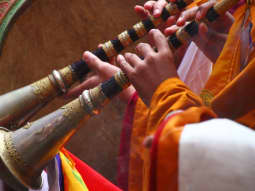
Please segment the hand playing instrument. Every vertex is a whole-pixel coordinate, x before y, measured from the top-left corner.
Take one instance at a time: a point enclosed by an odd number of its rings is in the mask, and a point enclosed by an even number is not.
[[[0,97],[0,125],[10,129],[14,129],[18,128],[31,118],[34,114],[57,96],[65,93],[74,83],[83,78],[90,70],[84,61],[78,61],[58,71],[54,70],[50,75],[34,83],[1,96]],[[97,49],[94,54],[104,61],[107,61],[133,42],[144,36],[150,29],[157,27],[166,20],[171,15],[175,15],[192,2],[192,0],[178,0],[174,3],[169,3],[164,9],[160,18],[155,18],[151,16],[144,20],[134,25],[133,28],[121,33],[116,39],[106,42],[102,47]],[[27,1],[11,1],[15,3],[11,6],[17,10]],[[15,12],[11,12],[12,14],[8,17],[4,17],[3,23],[9,23]],[[7,26],[4,24],[2,31],[5,31]]]

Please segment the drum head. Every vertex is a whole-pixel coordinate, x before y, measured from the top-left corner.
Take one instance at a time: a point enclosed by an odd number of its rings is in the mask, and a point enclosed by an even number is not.
[[[109,0],[49,0],[27,0],[28,4],[18,15],[10,27],[2,45],[0,61],[0,93],[2,94],[31,83],[49,74],[54,69],[59,69],[81,58],[83,51],[88,50],[94,50],[98,44],[112,39],[121,32],[129,28],[139,20],[133,10],[135,4],[143,4],[146,0],[131,1]],[[112,103],[103,110],[102,114],[91,119],[86,125],[82,124],[83,128],[75,135],[68,144],[67,148],[111,181],[115,182],[119,141],[122,117],[125,105],[115,99]],[[65,99],[57,99],[36,116],[33,120],[52,111],[67,102]],[[10,0],[4,5],[0,0],[0,7],[9,7],[8,3],[14,3],[19,0]],[[0,12],[0,19],[6,13]]]

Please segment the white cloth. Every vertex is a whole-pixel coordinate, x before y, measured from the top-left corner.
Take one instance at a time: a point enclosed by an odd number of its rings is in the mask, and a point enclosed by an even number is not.
[[[44,170],[42,173],[42,188],[37,190],[29,189],[29,191],[49,191],[48,177],[46,172]]]
[[[178,74],[181,80],[195,93],[199,95],[201,91],[204,87],[211,73],[212,69],[212,63],[203,53],[196,45],[195,43],[191,42],[180,65],[178,69]]]
[[[230,120],[224,119],[215,119],[204,122],[186,125],[182,134],[179,147],[179,191],[255,191],[255,183],[254,179],[255,175],[255,131],[252,130],[244,126]]]
[[[59,169],[58,164],[56,159],[55,159],[51,161],[50,162],[46,168],[47,174],[44,170],[42,173],[42,188],[37,190],[30,189],[27,191],[60,191],[59,180]],[[2,180],[0,180],[0,191],[5,191],[4,189]]]

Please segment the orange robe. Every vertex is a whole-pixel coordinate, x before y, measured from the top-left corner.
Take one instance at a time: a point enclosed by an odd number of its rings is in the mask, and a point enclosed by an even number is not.
[[[134,95],[127,110],[124,122],[122,140],[126,141],[121,143],[120,159],[124,159],[119,164],[119,175],[118,179],[119,185],[123,190],[137,191],[149,189],[150,175],[150,151],[143,147],[144,138],[149,135],[154,134],[161,123],[171,111],[180,110],[185,110],[191,107],[200,107],[204,104],[211,107],[221,117],[227,117],[235,119],[244,124],[250,126],[255,126],[255,111],[253,106],[255,102],[253,100],[255,94],[255,90],[252,85],[254,76],[255,52],[251,52],[248,64],[242,71],[240,61],[241,60],[240,30],[247,6],[246,3],[235,12],[235,22],[230,30],[227,41],[221,54],[214,66],[212,74],[204,90],[201,94],[201,98],[198,97],[186,87],[186,85],[176,78],[166,80],[159,86],[152,99],[151,105],[149,109],[144,105],[137,95]],[[193,119],[187,118],[181,123],[199,122],[202,116],[215,117],[215,114],[209,110],[201,108]],[[251,32],[250,31],[252,43],[255,42],[255,8],[254,4],[250,6],[250,16],[249,18],[253,25]],[[124,160],[126,165],[122,166]],[[238,88],[242,83],[242,88]]]
[[[201,191],[208,190],[227,191],[229,190],[234,191],[245,190],[253,191],[255,186],[253,178],[255,175],[254,162],[255,153],[253,152],[255,147],[255,131],[247,127],[228,119],[210,119],[216,116],[209,108],[201,107],[193,107],[188,110],[173,114],[169,116],[162,122],[153,135],[150,151],[148,158],[150,162],[148,176],[148,180],[145,185],[148,191],[181,191],[192,190]]]
[[[226,42],[222,52],[215,64],[211,76],[206,84],[205,88],[201,94],[203,101],[207,106],[211,106],[214,111],[221,117],[227,117],[251,127],[255,127],[255,111],[253,101],[255,93],[252,83],[254,82],[255,62],[255,49],[251,50],[250,56],[248,58],[248,64],[242,71],[241,59],[242,55],[249,50],[242,44],[241,37],[241,32],[247,8],[250,9],[250,14],[248,20],[253,24],[250,33],[250,43],[255,44],[255,3],[249,6],[245,4],[241,6],[234,13],[235,21],[231,28]]]
[[[180,109],[184,110],[194,106],[202,106],[202,100],[190,90],[188,88],[182,81],[177,78],[172,78],[164,81],[157,89],[151,101],[151,110],[148,110],[136,93],[129,103],[124,121],[123,127],[121,147],[119,159],[119,173],[118,182],[120,187],[124,190],[135,191],[148,190],[149,172],[150,161],[148,159],[149,151],[143,147],[143,142],[145,137],[154,133],[159,125],[171,111],[175,111]]]
[[[204,107],[192,107],[185,111],[168,117],[160,124],[159,128],[155,129],[152,147],[150,151],[150,155],[148,160],[150,160],[149,172],[147,176],[149,180],[146,186],[148,191],[158,191],[162,190],[173,191],[178,191],[179,186],[178,182],[179,178],[178,173],[179,175],[179,146],[182,133],[186,124],[198,123],[217,116],[208,108]]]

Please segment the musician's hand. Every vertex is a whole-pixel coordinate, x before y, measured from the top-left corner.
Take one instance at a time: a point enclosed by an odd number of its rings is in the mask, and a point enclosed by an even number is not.
[[[221,52],[227,37],[228,32],[234,20],[233,16],[229,13],[226,13],[225,15],[217,19],[217,21],[209,25],[209,29],[204,23],[200,24],[199,29],[199,36],[197,36],[193,39],[194,41],[203,52],[210,58],[212,62],[215,62]],[[198,7],[194,7],[188,10],[182,12],[178,19],[177,20],[176,25],[170,25],[164,31],[167,36],[172,34],[177,31],[178,28],[186,23],[186,21],[193,20],[194,18],[199,21],[199,20],[203,19],[207,12],[209,8],[211,8],[216,2],[215,0],[211,0],[203,4]]]
[[[135,7],[135,11],[141,19],[144,19],[148,17],[148,15],[152,15],[157,18],[161,15],[163,8],[167,5],[167,1],[165,0],[152,1],[148,0],[144,5],[145,6],[136,5]],[[177,65],[180,65],[188,46],[188,44],[187,44],[175,51],[175,61]],[[162,32],[168,27],[174,24],[175,24],[177,16],[170,16],[167,21],[159,26],[158,29]]]
[[[161,14],[163,9],[167,4],[167,2],[166,0],[162,0],[154,1],[149,0],[143,5],[145,6],[136,5],[134,9],[138,16],[140,16],[141,19],[144,19],[148,17],[148,15],[152,15],[157,18],[160,17]],[[175,24],[176,20],[176,17],[174,16],[170,16],[166,22],[159,27],[159,28],[162,32],[167,26],[171,26],[171,25]]]
[[[119,68],[109,63],[101,61],[100,59],[90,52],[86,51],[83,55],[83,58],[88,65],[91,70],[93,71],[91,75],[86,78],[81,84],[75,87],[68,91],[68,92],[65,96],[65,98],[78,97],[85,89],[89,89],[94,87],[98,85],[104,81],[107,80],[120,70]],[[120,94],[120,98],[125,102],[127,102],[132,94],[134,93],[135,89],[131,86]]]
[[[162,11],[164,7],[165,6],[167,5],[167,1],[166,0],[162,0],[154,1],[150,0],[146,2],[143,7],[141,6],[135,6],[135,10],[139,15],[143,16],[147,16],[148,12],[149,13],[155,17],[159,17],[160,16]]]
[[[166,38],[158,29],[154,29],[149,32],[149,36],[151,43],[151,45],[143,43],[138,44],[136,48],[138,55],[129,53],[125,53],[125,58],[120,55],[117,58],[117,62],[122,70],[126,73],[132,83],[138,92],[138,93],[146,105],[149,106],[151,98],[153,94],[156,89],[160,84],[160,83],[169,78],[173,77],[177,77],[176,68],[174,62],[173,55],[169,47]],[[156,53],[152,47],[156,47],[158,51]],[[142,56],[144,58],[143,60],[138,56]]]

